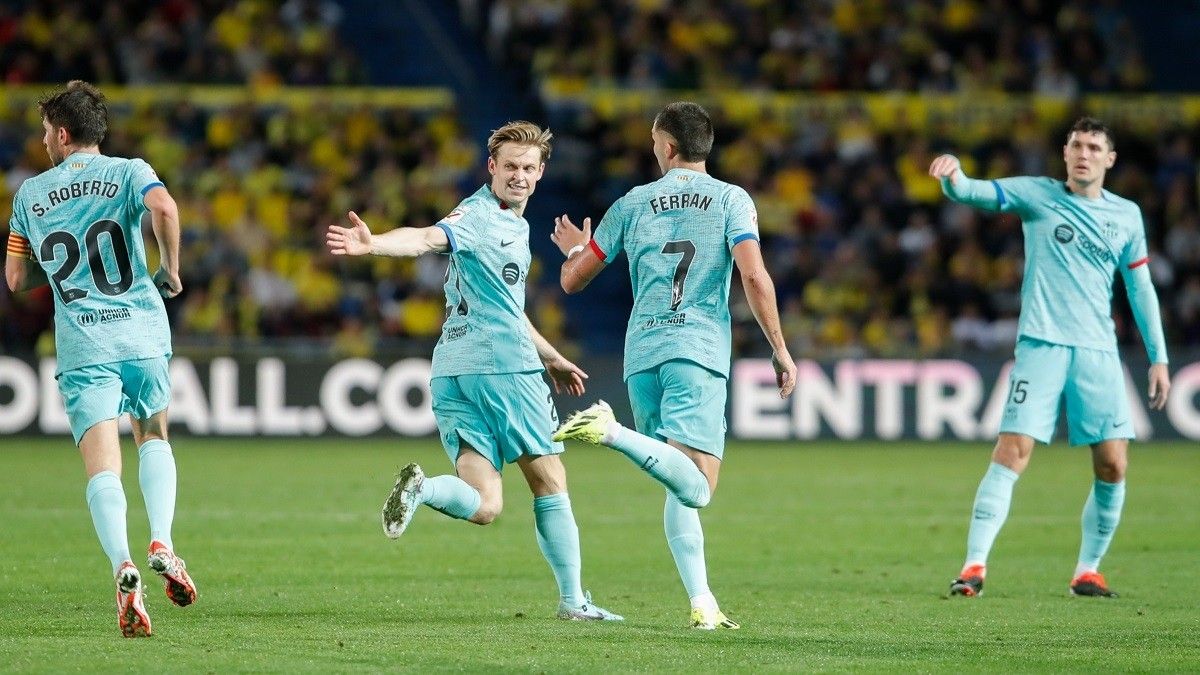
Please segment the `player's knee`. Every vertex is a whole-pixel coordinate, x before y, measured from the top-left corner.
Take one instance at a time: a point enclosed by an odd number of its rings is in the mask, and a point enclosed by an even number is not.
[[[707,483],[700,486],[684,494],[677,494],[676,497],[684,506],[695,509],[701,509],[708,505],[711,499],[711,491]]]
[[[1096,460],[1094,467],[1096,477],[1104,482],[1113,483],[1121,482],[1125,477],[1128,462],[1125,457],[1107,457]]]
[[[471,522],[481,525],[486,525],[492,523],[500,514],[502,510],[502,500],[498,499],[489,499],[485,498],[481,502],[480,506],[476,512],[470,519]]]
[[[1032,449],[1032,442],[1027,442],[1019,437],[1006,434],[1002,434],[998,440],[993,451],[992,461],[1019,473],[1028,465]]]

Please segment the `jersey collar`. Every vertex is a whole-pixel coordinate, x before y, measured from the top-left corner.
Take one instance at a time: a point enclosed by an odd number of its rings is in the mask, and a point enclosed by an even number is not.
[[[498,197],[492,190],[489,184],[485,184],[482,189],[494,201],[498,204],[501,210],[510,210],[508,204]]]

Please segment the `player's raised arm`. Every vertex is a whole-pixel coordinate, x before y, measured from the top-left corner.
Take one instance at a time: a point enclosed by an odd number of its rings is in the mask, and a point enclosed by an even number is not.
[[[571,294],[582,291],[607,265],[591,238],[591,218],[584,218],[582,229],[576,226],[566,214],[555,218],[555,229],[551,236],[552,240],[567,258],[562,266],[560,274],[560,284],[566,293]],[[591,248],[591,252],[584,250]]]
[[[972,179],[966,176],[957,157],[946,153],[932,160],[928,174],[940,182],[944,194],[953,201],[988,210],[1000,210],[1004,205],[1003,193],[998,182]]]
[[[536,329],[526,315],[527,328],[534,344],[539,357],[542,361],[551,379],[556,393],[566,393],[576,396],[581,396],[585,391],[584,380],[588,379],[588,375],[583,370],[563,356]]]
[[[158,243],[160,254],[160,268],[154,275],[154,283],[163,297],[168,298],[174,297],[182,291],[179,266],[180,226],[177,204],[164,186],[160,185],[149,190],[144,197],[144,202],[151,215],[152,230]]]
[[[777,305],[775,287],[762,259],[760,247],[757,240],[749,239],[734,245],[732,252],[739,271],[746,297],[755,318],[773,350],[772,363],[776,371],[781,398],[792,394],[796,381],[796,367],[789,353],[782,331]]]
[[[326,242],[331,253],[335,255],[359,256],[368,254],[397,257],[414,257],[433,252],[443,253],[451,249],[450,243],[447,233],[441,228],[436,226],[419,228],[401,227],[376,235],[372,234],[366,223],[355,212],[351,211],[347,214],[351,224],[349,228],[333,225],[328,228]]]

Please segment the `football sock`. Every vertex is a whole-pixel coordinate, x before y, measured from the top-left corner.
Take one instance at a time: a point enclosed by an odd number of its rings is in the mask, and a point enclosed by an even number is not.
[[[705,475],[688,456],[678,449],[666,443],[652,438],[613,422],[602,440],[602,444],[622,452],[644,471],[667,488],[683,505],[694,508],[704,507],[710,500],[710,489]]]
[[[664,528],[668,544],[684,587],[694,607],[715,608],[717,603],[712,596],[708,585],[704,552],[704,538],[698,510],[684,505],[673,494],[667,493],[664,511]]]
[[[102,471],[91,477],[87,483],[86,498],[95,529],[105,554],[109,557],[114,574],[122,563],[131,559],[128,544],[126,521],[126,499],[120,479],[113,471]]]
[[[1084,507],[1081,520],[1082,530],[1082,540],[1075,576],[1087,571],[1096,571],[1111,542],[1120,519],[1125,495],[1125,482],[1109,483],[1096,479]]]
[[[421,494],[421,502],[450,517],[467,520],[479,510],[482,498],[478,491],[460,478],[452,475],[441,475],[425,478]]]
[[[585,601],[580,579],[581,567],[579,537],[568,494],[566,492],[536,497],[533,502],[537,543],[552,570],[558,585],[561,602],[571,607],[581,607]]]
[[[996,537],[1004,523],[1009,510],[1013,488],[1019,474],[1000,464],[992,462],[989,467],[978,488],[974,503],[973,513],[968,533],[966,565],[977,564],[985,564]]]
[[[172,549],[171,531],[176,499],[176,465],[170,444],[164,440],[154,439],[142,444],[139,449],[139,481],[149,519],[151,539],[159,541]]]

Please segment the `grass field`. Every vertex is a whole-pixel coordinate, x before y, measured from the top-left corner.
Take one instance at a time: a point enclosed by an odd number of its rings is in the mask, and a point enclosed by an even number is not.
[[[825,671],[1194,671],[1200,669],[1200,489],[1200,449],[1190,445],[1146,444],[1135,447],[1124,519],[1104,569],[1120,600],[1069,598],[1066,589],[1079,544],[1079,515],[1090,481],[1086,451],[1041,447],[1017,489],[1010,518],[992,556],[986,596],[977,600],[946,600],[943,593],[960,564],[971,499],[986,463],[986,445],[855,444],[731,445],[717,497],[704,513],[711,583],[726,610],[743,624],[742,631],[702,633],[685,629],[687,604],[661,533],[662,490],[614,452],[576,446],[565,455],[584,552],[584,580],[597,602],[628,617],[623,624],[581,624],[555,620],[556,588],[533,538],[531,500],[518,471],[506,472],[506,511],[495,524],[481,529],[424,509],[400,542],[383,538],[376,514],[398,465],[415,458],[434,474],[449,466],[433,442],[176,440],[180,485],[174,540],[202,591],[196,606],[171,607],[154,578],[147,602],[156,634],[149,640],[125,640],[117,632],[108,564],[97,544],[83,498],[83,469],[68,440],[1,440],[0,669],[18,671],[336,671],[359,670],[601,672],[644,670],[686,672],[786,670]],[[130,449],[125,472],[133,550],[143,551],[148,533]]]

